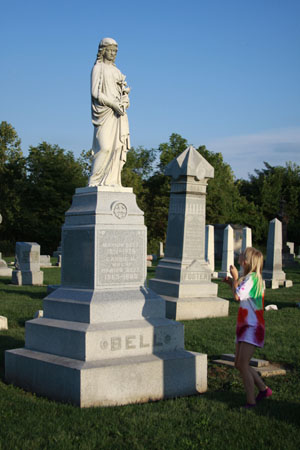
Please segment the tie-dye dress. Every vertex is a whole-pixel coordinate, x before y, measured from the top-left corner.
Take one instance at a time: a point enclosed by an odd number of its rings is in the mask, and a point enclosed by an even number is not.
[[[263,290],[259,289],[258,278],[255,273],[249,273],[235,291],[240,299],[240,306],[238,312],[236,335],[236,342],[246,342],[259,347],[264,347],[265,324],[263,315],[264,313],[264,294]]]

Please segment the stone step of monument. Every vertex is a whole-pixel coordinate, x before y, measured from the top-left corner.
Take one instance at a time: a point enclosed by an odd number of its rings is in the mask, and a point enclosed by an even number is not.
[[[209,273],[209,281],[201,279],[202,273],[198,274],[196,271],[195,277],[200,276],[199,280],[196,277],[195,281],[187,280],[183,282],[173,281],[175,280],[152,278],[149,282],[149,286],[156,292],[160,295],[173,297],[176,298],[194,297],[196,298],[202,295],[206,297],[211,296],[216,296],[218,288],[216,283],[211,283],[211,277]],[[186,276],[192,276],[192,274],[187,272]]]
[[[108,359],[86,362],[50,354],[33,351],[24,348],[5,351],[5,378],[7,382],[55,400],[71,403],[81,407],[121,405],[131,403],[139,403],[173,397],[191,395],[205,392],[207,388],[207,355],[182,350],[139,356],[127,356],[122,358]]]
[[[270,364],[269,361],[261,359],[251,358],[250,363],[251,366],[260,367],[264,367],[269,365]],[[233,354],[222,354],[220,359],[234,362],[235,358],[235,355]]]
[[[265,366],[253,366],[254,370],[255,370],[263,377],[267,377],[281,375],[286,375],[286,370],[279,364],[272,364],[268,362],[269,363]],[[234,361],[232,361],[224,359],[217,359],[212,361],[212,363],[232,367],[234,367]]]
[[[75,289],[70,289],[60,287],[49,294],[43,301],[44,317],[61,320],[90,323],[109,322],[114,321],[141,320],[145,318],[165,318],[165,312],[166,306],[164,300],[150,289],[142,288],[136,290],[110,291],[98,291]]]
[[[26,332],[25,347],[32,350],[64,356],[84,361],[119,358],[121,357],[142,355],[184,349],[184,329],[181,323],[165,319],[148,319],[133,321],[103,323],[97,324],[89,324],[43,318],[26,321]]]

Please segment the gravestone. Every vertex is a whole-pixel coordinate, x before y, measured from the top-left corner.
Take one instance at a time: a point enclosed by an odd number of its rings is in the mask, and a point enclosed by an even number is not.
[[[40,255],[40,267],[41,267],[45,268],[52,267],[51,258],[50,260],[50,255]]]
[[[252,232],[251,228],[247,227],[244,227],[243,230],[242,240],[242,244],[241,253],[243,253],[247,247],[252,247]],[[242,276],[243,274],[243,269],[240,265],[239,275]]]
[[[207,179],[214,177],[214,169],[191,145],[177,158],[172,161],[166,168],[166,174],[172,177],[171,184],[171,190],[165,256],[158,264],[155,277],[149,281],[149,286],[166,300],[166,317],[177,319],[191,319],[222,316],[228,315],[228,302],[217,297],[217,284],[211,282],[211,270],[205,259],[205,229],[206,193]]]
[[[228,276],[232,276],[230,274],[230,265],[234,265],[234,247],[233,228],[229,225],[225,228],[224,232],[223,245],[222,259],[222,263],[221,270],[218,275],[221,279]]]
[[[7,330],[8,328],[8,322],[6,317],[5,316],[1,316],[0,314],[0,330]]]
[[[277,289],[279,286],[292,287],[292,280],[286,280],[286,275],[282,268],[282,225],[280,221],[276,218],[269,222],[269,227],[267,245],[267,256],[265,264],[262,275],[265,282],[267,288]]]
[[[16,242],[16,270],[13,270],[12,277],[12,284],[21,285],[43,285],[43,273],[40,269],[40,245],[36,243],[32,242]]]
[[[222,260],[223,248],[223,244],[224,232],[225,228],[229,225],[233,228],[234,250],[234,256],[237,257],[241,253],[242,243],[242,234],[243,226],[239,224],[228,223],[226,224],[214,224],[214,229],[215,259]]]
[[[164,256],[164,249],[163,242],[159,242],[159,258],[163,258]]]
[[[0,276],[9,276],[9,278],[12,274],[12,269],[7,267],[7,265],[6,261],[2,259],[2,254],[0,251]],[[0,225],[2,222],[2,216],[0,213]]]
[[[205,259],[207,262],[209,266],[212,273],[212,277],[217,277],[217,273],[215,271],[215,262],[214,241],[214,226],[212,225],[206,225],[205,242]]]

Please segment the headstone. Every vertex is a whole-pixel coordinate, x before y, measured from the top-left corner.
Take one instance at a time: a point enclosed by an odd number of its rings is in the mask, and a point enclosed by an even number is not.
[[[234,247],[233,232],[233,228],[229,225],[225,228],[224,233],[223,244],[222,261],[221,272],[218,274],[220,278],[224,278],[225,277],[230,276],[230,265],[234,265]]]
[[[217,284],[211,282],[211,270],[205,259],[205,228],[206,194],[207,179],[214,177],[214,169],[191,145],[177,158],[172,161],[166,168],[166,174],[172,177],[171,184],[171,190],[165,256],[158,264],[155,277],[149,281],[149,285],[154,291],[163,296],[167,302],[167,307],[166,311],[167,317],[177,319],[192,319],[208,317],[224,316],[228,315],[228,302],[217,297]]]
[[[12,269],[7,267],[7,265],[6,261],[2,259],[2,254],[0,251],[0,276],[6,276],[10,277],[12,274]],[[0,225],[2,222],[2,216],[0,213]]]
[[[32,242],[16,242],[16,270],[13,270],[12,277],[12,283],[18,285],[43,285],[43,273],[40,269],[40,245],[36,243]]]
[[[8,328],[8,322],[6,317],[2,316],[0,316],[0,330],[7,330]]]
[[[265,264],[262,275],[268,289],[269,288],[275,289],[279,286],[291,287],[292,282],[290,280],[286,280],[286,275],[282,269],[282,225],[280,221],[276,218],[269,222],[269,227],[267,245],[267,256]]]
[[[294,257],[295,257],[295,253],[294,242],[287,242],[286,244],[289,249],[289,253]]]
[[[94,158],[88,187],[76,189],[71,208],[67,211],[62,232],[62,264],[61,285],[43,300],[44,317],[26,322],[25,348],[5,351],[5,377],[7,381],[53,399],[73,403],[82,407],[118,405],[195,394],[207,390],[207,355],[185,351],[183,325],[165,318],[165,301],[146,286],[146,255],[147,241],[143,213],[138,207],[132,189],[121,186],[120,177],[129,143],[128,126],[125,110],[129,105],[125,78],[113,63],[117,50],[117,44],[112,38],[105,38],[100,43],[96,61],[92,74],[92,111],[95,130],[93,146]],[[110,106],[101,103],[104,96]]]
[[[146,258],[147,263],[147,267],[152,267],[152,262],[153,258],[152,255],[147,255],[147,260]]]
[[[217,273],[215,271],[215,262],[214,241],[214,226],[212,225],[206,225],[205,242],[205,259],[207,262],[209,266],[212,273],[212,277],[217,277]]]
[[[6,276],[10,277],[12,274],[12,269],[7,267],[7,265],[6,261],[2,259],[2,253],[0,253],[0,276]]]
[[[50,256],[51,255],[40,255],[40,267],[46,268],[48,267],[52,267]]]
[[[243,229],[242,244],[241,253],[243,253],[247,247],[252,247],[252,232],[251,228],[248,227],[244,227]],[[239,274],[241,276],[243,275],[243,271],[242,267],[240,267]]]
[[[159,258],[163,258],[164,256],[164,249],[163,242],[159,242]]]
[[[228,223],[230,224],[214,224],[214,233],[215,255],[215,259],[222,260],[223,248],[223,244],[224,232],[225,228],[229,225],[233,228],[234,250],[234,256],[237,257],[241,252],[242,244],[242,240],[243,226],[239,224]]]

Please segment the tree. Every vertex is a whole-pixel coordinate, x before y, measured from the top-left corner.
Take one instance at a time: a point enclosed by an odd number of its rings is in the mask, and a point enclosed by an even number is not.
[[[267,223],[276,217],[282,221],[282,214],[286,215],[289,223],[288,228],[288,239],[293,241],[299,243],[300,205],[300,166],[291,162],[286,163],[286,167],[280,166],[272,166],[265,161],[265,168],[261,170],[255,170],[255,175],[251,175],[249,180],[239,180],[238,185],[240,193],[246,197],[248,201],[254,202],[260,209]]]
[[[0,125],[0,203],[1,213],[3,217],[3,222],[1,225],[1,239],[7,243],[1,245],[2,251],[6,250],[13,251],[16,237],[20,236],[23,227],[22,210],[24,184],[26,179],[25,160],[22,153],[21,146],[21,142],[13,126],[4,121]]]
[[[71,151],[66,151],[57,146],[43,142],[36,147],[30,147],[28,156],[26,161],[27,177],[25,195],[26,201],[24,214],[25,218],[24,223],[24,234],[27,240],[32,240],[38,242],[42,247],[42,251],[51,253],[56,248],[61,236],[61,227],[64,221],[64,216],[71,204],[72,197],[76,188],[86,186],[87,181],[81,161],[77,161]]]

